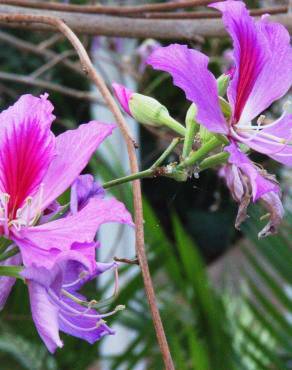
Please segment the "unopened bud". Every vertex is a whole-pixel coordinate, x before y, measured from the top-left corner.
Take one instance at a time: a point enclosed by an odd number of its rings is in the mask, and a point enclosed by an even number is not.
[[[230,74],[222,74],[217,80],[217,84],[218,92],[219,96],[224,96],[226,93],[230,80]]]
[[[224,98],[220,97],[219,96],[219,101],[221,110],[225,118],[229,119],[231,117],[232,113],[231,107],[230,105]]]
[[[129,109],[133,117],[139,122],[146,125],[159,126],[164,125],[165,123],[170,117],[169,113],[166,107],[164,106],[154,98],[143,95],[142,94],[134,93],[131,97],[129,103]]]
[[[183,136],[185,135],[185,127],[171,117],[166,107],[161,104],[160,102],[153,98],[137,93],[135,93],[121,85],[114,83],[113,88],[116,96],[124,110],[136,120],[140,123],[147,125],[158,126],[166,126],[171,129]]]
[[[193,126],[194,126],[194,131],[196,132],[198,131],[200,126],[196,121],[197,110],[197,106],[195,104],[191,104],[187,112],[185,120],[186,126],[186,127]]]

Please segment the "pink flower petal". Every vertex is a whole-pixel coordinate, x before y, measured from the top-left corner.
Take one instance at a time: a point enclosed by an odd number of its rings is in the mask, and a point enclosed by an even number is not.
[[[48,257],[47,250],[54,256],[60,251],[69,250],[74,243],[92,243],[99,227],[104,223],[116,222],[133,225],[130,213],[126,209],[122,203],[114,199],[105,200],[98,198],[91,198],[86,206],[77,213],[57,220],[49,223],[24,229],[20,233],[14,234],[13,238],[21,250],[24,263],[26,265],[45,263]]]
[[[77,129],[67,131],[56,138],[56,148],[57,154],[53,160],[43,180],[44,187],[42,208],[43,210],[68,188],[70,187],[77,177],[86,166],[90,158],[95,151],[105,138],[111,134],[115,126],[94,121],[90,122],[82,125]]]
[[[271,192],[279,193],[280,190],[277,184],[265,178],[260,174],[258,169],[254,165],[245,154],[240,151],[234,143],[232,143],[224,149],[230,154],[228,162],[235,165],[240,168],[245,175],[249,178],[252,189],[253,201],[255,202],[265,194]]]
[[[117,83],[113,83],[112,86],[115,94],[120,104],[126,113],[132,116],[130,110],[129,105],[129,101],[133,93],[131,90],[122,85]]]
[[[283,116],[272,124],[267,126],[268,127],[263,126],[263,129],[251,140],[246,143],[249,147],[259,152],[267,155],[273,159],[287,166],[292,167],[292,115],[291,114]],[[280,140],[284,140],[284,142],[280,142]]]
[[[10,293],[12,288],[15,283],[16,279],[4,276],[0,276],[0,310],[3,308]],[[21,264],[21,256],[22,255],[18,254],[16,255],[11,257],[7,259],[0,263],[1,266],[13,265],[16,266]],[[12,247],[11,245],[10,250]]]
[[[265,16],[258,23],[250,16],[243,2],[230,0],[228,1],[215,3],[210,6],[219,10],[223,13],[223,21],[233,40],[234,48],[234,60],[236,69],[228,90],[228,97],[233,109],[233,116],[234,122],[238,122],[242,124],[249,122],[267,108],[269,107],[272,102],[278,99],[286,93],[291,85],[292,77],[292,50],[290,44],[290,39],[288,31],[281,25],[276,23],[270,23]]]
[[[59,336],[58,312],[58,308],[51,302],[45,287],[33,281],[28,281],[28,286],[31,305],[32,318],[33,318],[35,325],[40,336],[51,353],[54,353],[57,347],[63,347],[63,344]],[[45,274],[46,277],[49,274]]]
[[[158,48],[151,54],[147,61],[153,68],[167,72],[173,77],[174,84],[182,89],[185,93],[188,99],[197,105],[198,110],[197,121],[203,125],[209,130],[213,132],[224,133],[228,133],[227,125],[220,108],[218,96],[216,80],[212,73],[208,69],[208,57],[201,53],[195,50],[189,49],[186,45],[172,44],[171,46]]]
[[[51,123],[55,117],[51,114],[53,107],[46,97],[37,98],[31,95],[23,95],[13,106],[0,114],[0,191],[10,194],[9,209],[9,214],[10,218],[15,218],[17,209],[21,207],[28,196],[33,195],[42,181],[55,153],[55,138],[50,129]]]

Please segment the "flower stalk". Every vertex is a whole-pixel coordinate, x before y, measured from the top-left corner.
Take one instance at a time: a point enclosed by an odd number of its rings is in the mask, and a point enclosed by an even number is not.
[[[191,104],[187,112],[185,121],[186,125],[186,127],[185,138],[183,147],[182,158],[186,158],[190,153],[192,149],[193,141],[194,143],[195,136],[198,131],[200,126],[198,124],[195,119],[196,117],[197,109],[195,105],[196,104]]]
[[[0,266],[0,276],[5,276],[12,277],[20,279],[24,280],[23,279],[23,278],[20,274],[20,273],[23,269],[23,267],[17,266]]]
[[[214,137],[211,139],[196,151],[191,152],[189,156],[180,163],[177,167],[178,170],[181,169],[194,165],[199,161],[206,156],[212,151],[222,145],[222,141],[216,137]]]
[[[142,171],[123,177],[104,183],[103,186],[105,189],[135,180],[140,179],[147,177],[152,177],[159,173],[158,168],[169,155],[181,141],[183,139],[179,138],[175,138],[167,148],[162,154],[154,163],[149,169]]]

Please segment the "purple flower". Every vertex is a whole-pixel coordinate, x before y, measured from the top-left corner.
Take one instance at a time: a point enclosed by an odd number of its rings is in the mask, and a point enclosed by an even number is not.
[[[239,208],[235,224],[235,228],[239,228],[240,224],[247,218],[247,208],[251,200],[255,201],[260,200],[268,210],[270,215],[270,220],[263,230],[259,233],[259,237],[265,237],[275,233],[284,215],[284,210],[280,198],[280,189],[274,177],[263,170],[257,167],[251,162],[247,156],[238,149],[235,143],[232,143],[224,149],[230,154],[229,159],[229,163],[222,167],[219,172],[219,175],[224,178],[227,185],[235,201],[239,202]]]
[[[58,205],[55,200],[75,182],[80,173],[86,166],[91,156],[104,139],[111,134],[114,126],[94,121],[84,124],[73,130],[69,130],[55,138],[50,128],[51,124],[54,119],[52,104],[47,100],[47,94],[37,98],[31,95],[23,95],[14,105],[0,114],[0,192],[1,209],[0,233],[14,242],[20,247],[23,262],[27,266],[34,264],[46,267],[50,266],[56,251],[62,252],[70,249],[73,243],[89,243],[93,241],[98,228],[102,223],[109,222],[132,223],[130,215],[123,204],[114,199],[107,199],[90,196],[78,211],[56,220],[40,224],[44,220],[43,215],[47,216],[51,212],[56,212]]]
[[[148,59],[148,63],[157,69],[170,73],[174,79],[174,84],[183,89],[188,99],[197,105],[198,113],[196,118],[198,122],[206,127],[209,131],[226,135],[230,138],[244,143],[253,149],[267,155],[281,163],[292,166],[292,147],[291,143],[292,135],[291,128],[292,114],[285,114],[273,123],[264,125],[262,117],[255,124],[251,123],[258,115],[266,109],[276,100],[282,97],[290,88],[292,80],[292,50],[288,31],[281,24],[270,22],[268,16],[263,16],[259,21],[255,21],[249,14],[243,2],[230,0],[223,2],[215,3],[210,5],[223,13],[223,21],[233,40],[234,48],[233,52],[234,68],[233,77],[228,88],[227,95],[232,111],[230,119],[225,118],[220,108],[215,76],[208,70],[208,57],[197,51],[190,49],[184,45],[173,44],[169,46],[156,49]]]
[[[78,292],[84,284],[104,272],[111,269],[116,268],[116,263],[98,263],[93,265],[89,263],[86,257],[86,246],[82,246],[75,244],[71,251],[61,253],[50,268],[40,267],[33,264],[25,269],[21,274],[25,278],[29,291],[32,316],[38,332],[50,352],[54,352],[57,347],[62,347],[63,345],[59,335],[59,330],[73,336],[83,339],[92,344],[104,336],[115,333],[105,324],[104,318],[111,315],[113,313],[101,314],[92,308],[96,302],[95,301],[89,302]],[[91,245],[88,249],[92,250]]]

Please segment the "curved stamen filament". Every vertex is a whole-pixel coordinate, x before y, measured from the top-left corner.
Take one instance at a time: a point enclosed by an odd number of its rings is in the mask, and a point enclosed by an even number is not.
[[[77,279],[74,281],[70,283],[66,284],[63,285],[63,288],[68,289],[66,288],[70,288],[76,285],[82,281],[88,274],[86,271],[84,271],[80,273],[78,279]]]
[[[96,330],[103,324],[105,324],[104,320],[99,320],[94,327],[84,328],[80,326],[78,326],[72,323],[63,316],[65,315],[60,314],[60,318],[69,326],[74,329],[80,331],[88,332]]]

